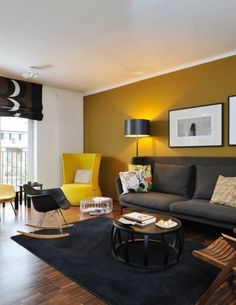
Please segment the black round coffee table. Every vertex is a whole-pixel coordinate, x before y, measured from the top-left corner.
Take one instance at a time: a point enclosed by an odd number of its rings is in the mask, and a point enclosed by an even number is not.
[[[169,229],[164,229],[157,226],[153,223],[142,227],[122,224],[118,219],[113,219],[113,223],[111,235],[112,251],[113,256],[120,261],[130,265],[147,268],[158,268],[161,266],[168,266],[176,263],[181,259],[182,255],[184,241],[182,229],[182,224],[180,220],[176,218],[164,215],[144,212],[147,214],[155,216],[157,222],[161,219],[165,221],[170,219],[178,224],[174,227]]]

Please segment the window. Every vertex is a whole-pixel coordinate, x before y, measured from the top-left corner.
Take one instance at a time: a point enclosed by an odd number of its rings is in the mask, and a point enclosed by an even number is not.
[[[32,147],[31,138],[32,130],[34,125],[32,121],[28,119],[13,117],[0,117],[0,131],[1,135],[0,140],[0,177],[1,183],[6,183],[13,184],[16,188],[20,185],[27,182],[32,176],[32,164],[31,160],[33,159],[31,156],[33,151]]]

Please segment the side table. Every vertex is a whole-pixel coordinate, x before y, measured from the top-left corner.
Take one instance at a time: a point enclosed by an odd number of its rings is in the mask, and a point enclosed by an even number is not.
[[[112,212],[113,207],[113,203],[112,198],[106,197],[93,197],[89,198],[86,198],[81,200],[80,203],[80,211],[84,214],[94,215],[94,216],[98,215],[102,215],[107,214]]]
[[[18,185],[19,189],[20,190],[16,191],[15,208],[18,209],[18,204],[22,205],[23,197],[24,194],[24,200],[25,206],[27,203],[27,207],[30,208],[31,206],[31,200],[29,196],[24,192],[23,185]],[[34,188],[38,188],[36,189],[42,190],[43,186],[43,184],[38,182],[34,182],[29,184]]]

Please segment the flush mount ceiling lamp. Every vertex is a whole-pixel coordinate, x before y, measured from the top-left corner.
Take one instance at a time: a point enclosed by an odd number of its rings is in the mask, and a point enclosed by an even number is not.
[[[136,139],[136,156],[138,156],[138,138],[142,137],[146,137],[150,136],[150,121],[145,119],[127,119],[129,120],[125,120],[125,133],[124,131],[125,137],[135,137]]]
[[[39,76],[39,72],[34,69],[33,67],[29,67],[29,68],[26,72],[22,74],[23,77],[27,79],[30,78],[35,78]]]

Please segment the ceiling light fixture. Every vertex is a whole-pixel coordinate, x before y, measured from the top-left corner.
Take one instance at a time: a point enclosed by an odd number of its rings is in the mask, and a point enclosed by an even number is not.
[[[35,78],[39,76],[39,72],[34,69],[31,67],[26,72],[22,74],[23,77],[27,79],[30,78]]]

